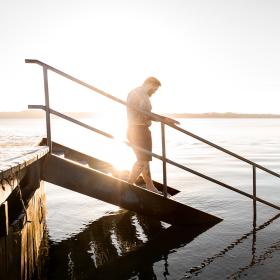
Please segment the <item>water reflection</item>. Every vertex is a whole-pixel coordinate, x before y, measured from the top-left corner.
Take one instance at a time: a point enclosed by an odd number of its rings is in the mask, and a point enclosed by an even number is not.
[[[197,227],[180,228],[171,226],[167,227],[160,222],[147,217],[141,216],[133,212],[124,210],[120,211],[111,215],[103,217],[89,225],[82,232],[68,239],[58,243],[53,243],[50,241],[50,251],[48,270],[48,279],[127,279],[137,275],[139,279],[154,279],[155,275],[153,268],[153,264],[158,261],[164,260],[164,268],[163,275],[168,275],[168,255],[175,250],[185,245],[191,241],[198,235],[209,228],[205,226]]]
[[[236,279],[240,277],[243,272],[254,266],[264,260],[268,257],[270,257],[273,252],[280,249],[280,240],[276,242],[272,245],[268,247],[264,253],[257,257],[256,252],[256,248],[257,232],[267,227],[273,222],[280,217],[280,214],[278,214],[273,217],[258,227],[254,226],[256,225],[255,217],[253,220],[253,227],[252,231],[242,235],[241,237],[236,240],[232,242],[225,248],[218,253],[211,257],[204,259],[200,265],[193,267],[186,271],[184,279],[189,279],[194,276],[198,276],[202,272],[204,268],[208,266],[212,263],[218,258],[224,257],[226,254],[238,245],[242,243],[252,235],[252,245],[251,250],[252,258],[250,262],[247,266],[239,268],[236,272],[232,273],[227,279]]]
[[[280,240],[276,241],[278,242],[275,242],[270,246],[266,248],[265,249],[263,253],[258,256],[254,256],[252,259],[252,262],[248,265],[240,268],[235,272],[228,277],[231,279],[237,279],[244,275],[247,270],[252,268],[258,264],[262,264],[266,259],[271,259],[273,253],[280,250]]]

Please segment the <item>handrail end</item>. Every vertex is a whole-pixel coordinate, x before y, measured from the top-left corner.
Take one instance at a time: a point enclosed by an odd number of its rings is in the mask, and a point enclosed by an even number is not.
[[[45,106],[41,105],[28,105],[28,109],[40,109],[45,110]]]
[[[31,63],[40,64],[42,63],[38,60],[34,59],[25,59],[25,63]]]

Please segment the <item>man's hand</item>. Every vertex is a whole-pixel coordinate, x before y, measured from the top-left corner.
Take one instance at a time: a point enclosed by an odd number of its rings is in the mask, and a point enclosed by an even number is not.
[[[167,117],[163,117],[163,121],[168,124],[173,125],[180,125],[180,121],[179,123],[178,121]]]
[[[155,121],[161,122],[160,121],[170,125],[180,125],[180,122],[177,121],[168,117],[162,116],[154,113],[150,113],[154,116],[151,118],[154,122]]]

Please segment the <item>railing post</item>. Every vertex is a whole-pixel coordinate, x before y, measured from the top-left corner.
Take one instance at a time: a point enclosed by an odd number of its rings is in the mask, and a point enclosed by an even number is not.
[[[255,165],[251,166],[253,167],[253,226],[256,227],[257,210],[256,205],[256,167]]]
[[[162,154],[163,172],[163,190],[164,196],[166,199],[167,195],[167,182],[166,165],[166,155],[165,138],[165,124],[161,122],[161,129],[162,147]]]
[[[46,114],[46,120],[47,138],[47,144],[49,147],[49,151],[51,154],[52,150],[52,146],[51,133],[50,114],[49,95],[48,78],[47,67],[45,66],[43,67],[44,83],[45,100]]]

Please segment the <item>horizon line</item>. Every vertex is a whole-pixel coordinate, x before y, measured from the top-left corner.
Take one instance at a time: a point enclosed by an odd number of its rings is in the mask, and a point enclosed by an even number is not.
[[[178,118],[216,118],[214,117],[221,118],[280,118],[280,114],[274,113],[247,113],[225,112],[215,112],[193,113],[185,113],[179,112],[181,113],[161,113],[161,114]],[[0,111],[0,118],[42,118],[46,115],[44,111],[36,110],[28,109],[30,110],[16,111]],[[106,114],[101,112],[85,111],[63,111],[62,113],[74,115],[79,116],[88,116],[88,117],[92,116],[96,116]]]

